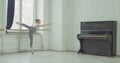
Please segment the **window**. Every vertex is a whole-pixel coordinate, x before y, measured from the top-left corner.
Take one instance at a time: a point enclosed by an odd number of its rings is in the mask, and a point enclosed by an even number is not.
[[[22,11],[23,9],[22,14],[22,23],[24,23],[28,25],[32,25],[33,21],[33,1],[35,0],[23,0],[22,3]],[[27,29],[24,27],[22,27],[22,29]]]
[[[43,0],[15,0],[15,12],[13,24],[11,29],[27,29],[24,27],[20,26],[15,23],[18,22],[24,23],[31,26],[32,25],[33,25],[35,18],[40,18],[43,22]]]

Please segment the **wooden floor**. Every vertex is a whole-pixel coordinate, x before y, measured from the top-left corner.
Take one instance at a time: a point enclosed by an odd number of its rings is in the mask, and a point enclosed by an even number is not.
[[[79,55],[75,52],[62,52],[48,51],[38,51],[34,53],[34,55],[31,54],[31,52],[27,52],[13,53],[6,54],[0,55],[0,63],[120,63],[120,58],[119,56],[113,57],[98,56],[94,55],[80,54]]]

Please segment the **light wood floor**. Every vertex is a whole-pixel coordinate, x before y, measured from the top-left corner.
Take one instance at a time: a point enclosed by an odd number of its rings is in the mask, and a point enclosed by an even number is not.
[[[113,57],[98,56],[94,55],[80,54],[79,55],[75,52],[62,52],[48,51],[38,51],[34,53],[34,55],[31,54],[31,52],[27,52],[13,53],[0,55],[0,63],[120,63],[120,58],[119,56]]]

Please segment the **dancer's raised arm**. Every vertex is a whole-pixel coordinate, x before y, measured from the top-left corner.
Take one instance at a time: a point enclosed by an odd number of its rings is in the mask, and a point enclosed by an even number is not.
[[[50,23],[46,23],[48,24],[42,24],[38,26],[42,26],[42,27],[50,25]]]

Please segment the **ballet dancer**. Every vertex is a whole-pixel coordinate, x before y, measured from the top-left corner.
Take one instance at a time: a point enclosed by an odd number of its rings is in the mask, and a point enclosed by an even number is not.
[[[23,23],[16,22],[17,24],[25,27],[28,29],[29,29],[29,35],[30,43],[30,47],[32,51],[32,54],[34,54],[33,43],[33,34],[38,30],[39,30],[40,27],[43,27],[51,24],[47,23],[49,24],[45,24],[41,25],[41,20],[39,19],[35,19],[36,25],[34,26],[29,26]]]

